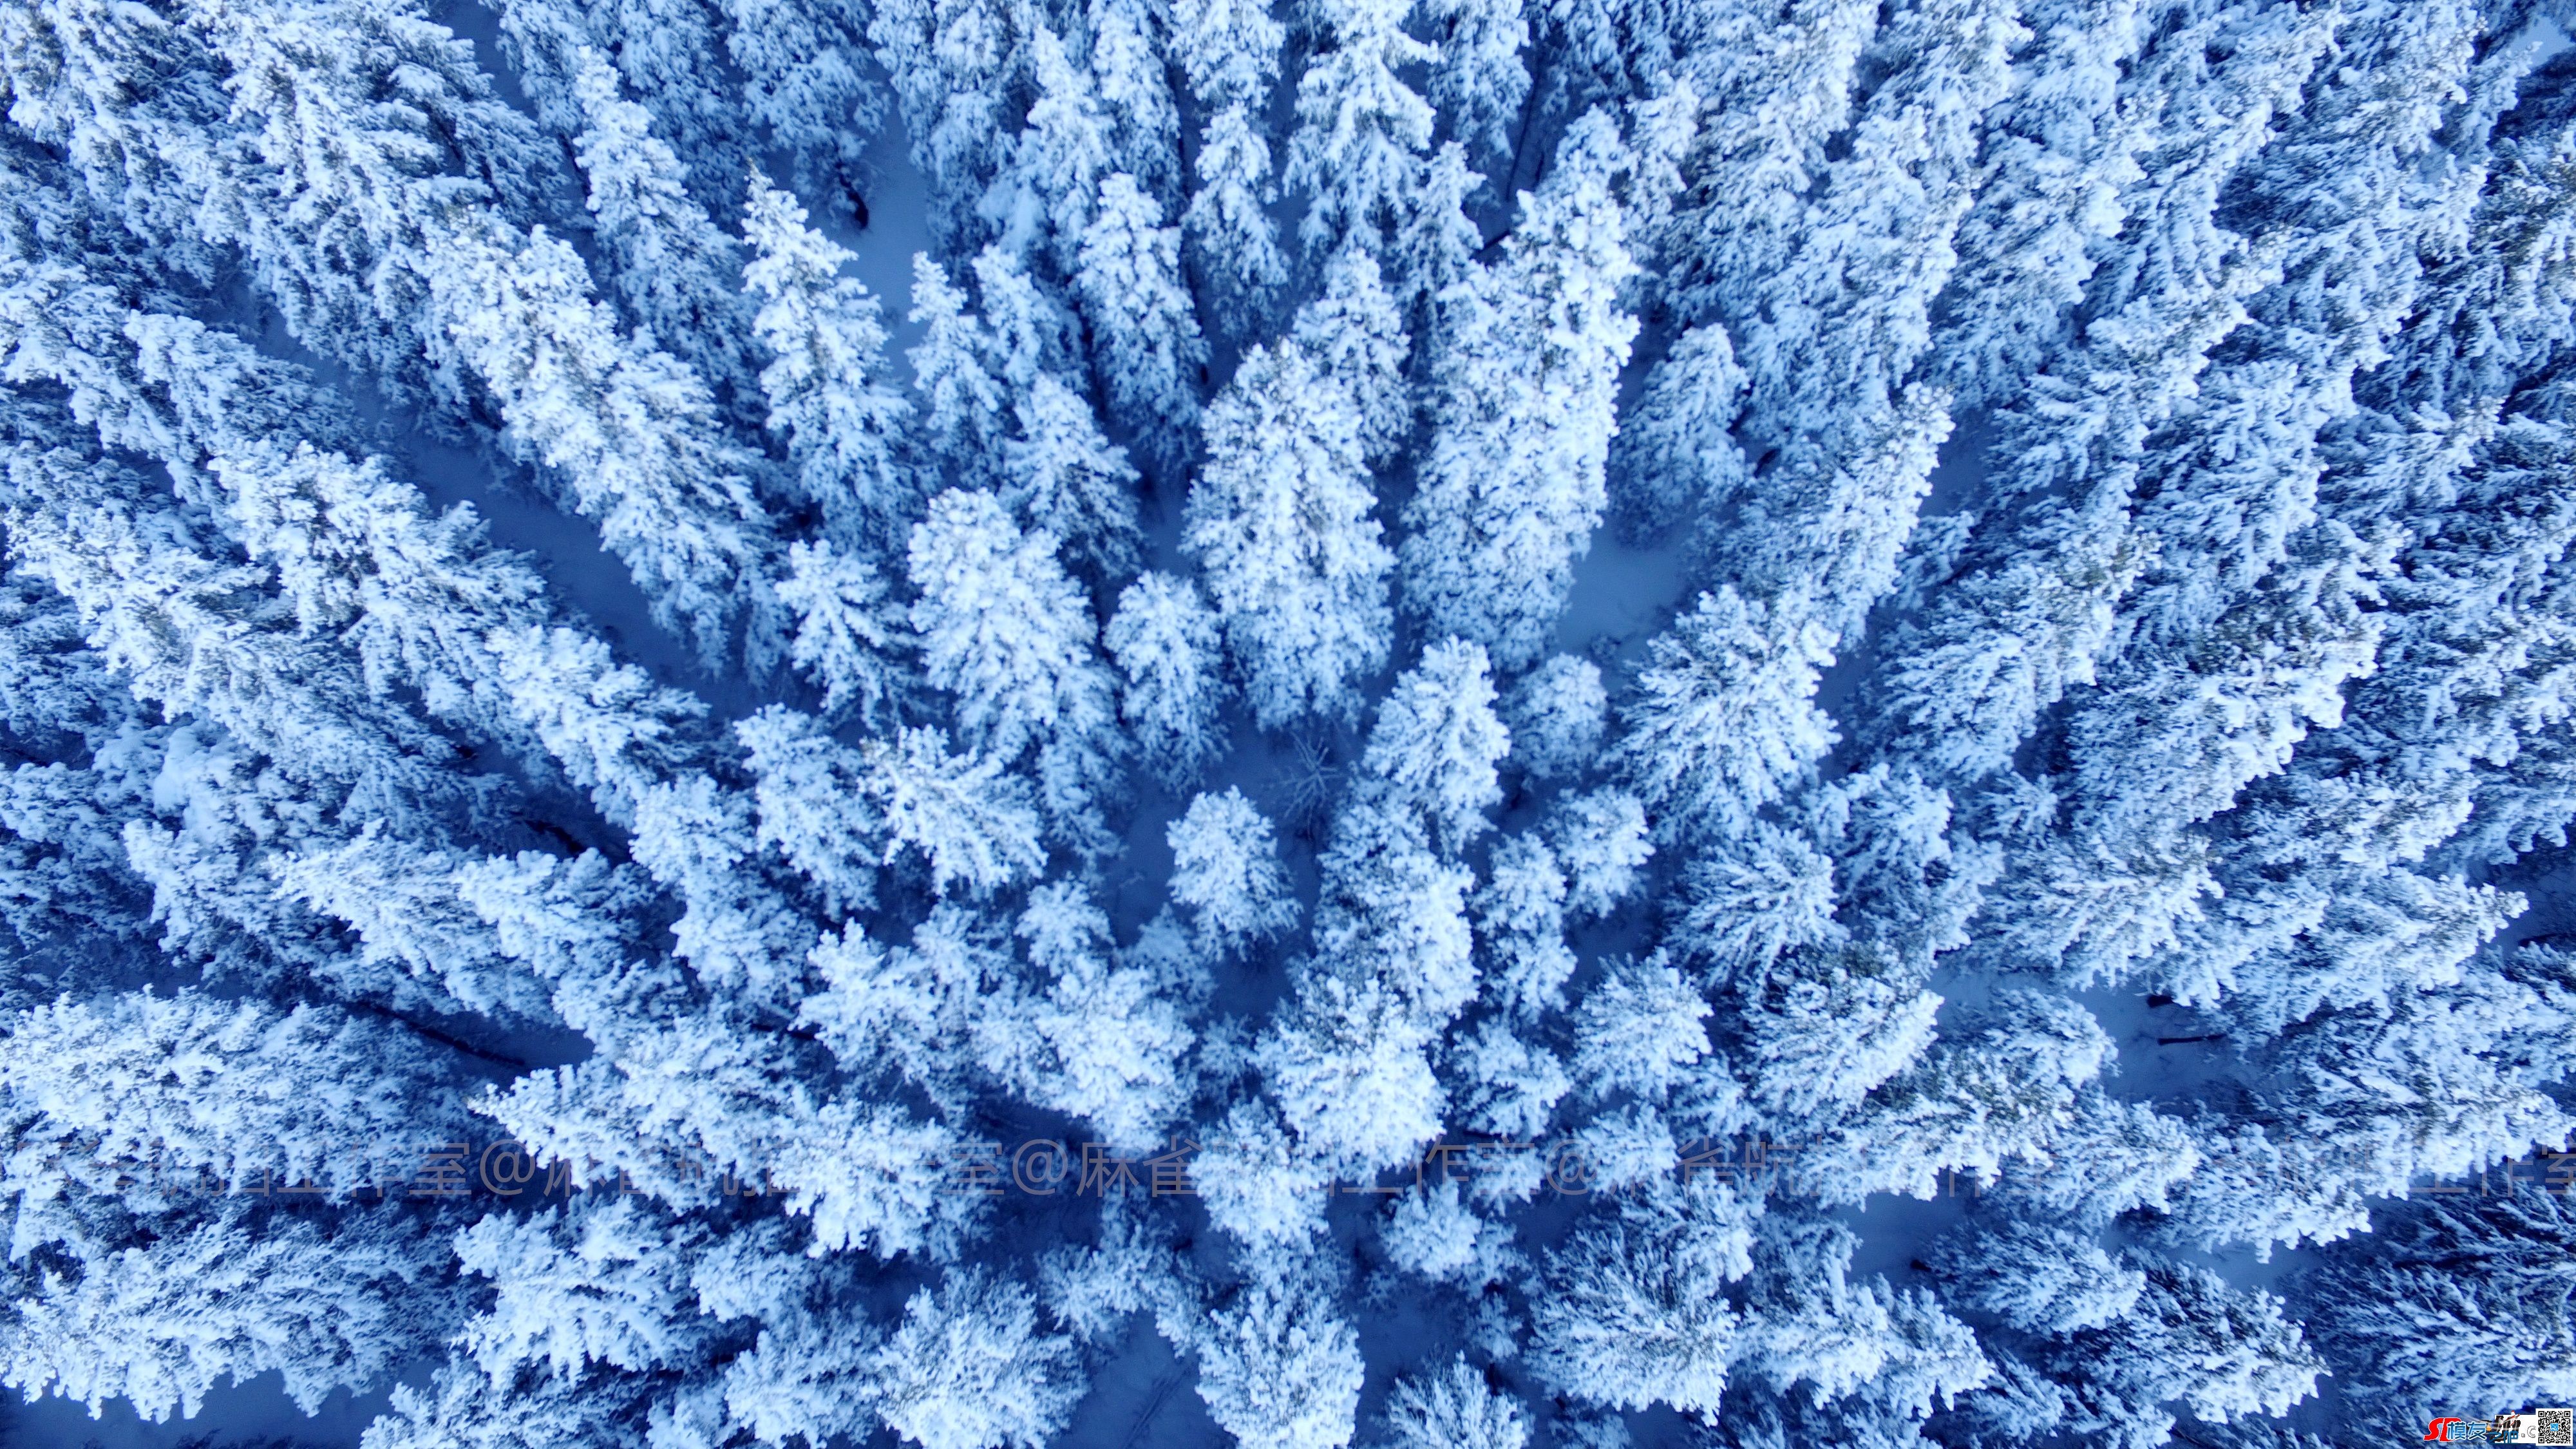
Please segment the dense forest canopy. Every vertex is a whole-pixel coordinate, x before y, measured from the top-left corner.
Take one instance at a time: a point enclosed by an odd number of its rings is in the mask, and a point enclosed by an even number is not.
[[[1239,1443],[1248,1449],[2381,1444],[2452,1416],[2576,1398],[2576,1095],[2576,557],[2576,5],[2532,0],[553,0],[0,0],[0,1183],[9,1211],[0,1383],[159,1422],[267,1374],[301,1408],[390,1390],[364,1449]]]

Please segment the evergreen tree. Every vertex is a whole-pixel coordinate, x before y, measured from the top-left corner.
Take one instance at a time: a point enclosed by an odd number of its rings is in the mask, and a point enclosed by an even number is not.
[[[1676,519],[1701,516],[1727,505],[1747,483],[1749,469],[1742,451],[1731,434],[1741,412],[1747,379],[1723,327],[1712,323],[1688,328],[1651,370],[1645,391],[1624,417],[1610,458],[1611,499],[1629,530],[1649,537],[1666,531]]]
[[[500,0],[482,51],[416,0],[0,1],[0,1100],[11,1134],[0,1378],[26,1393],[197,1415],[223,1380],[309,1408],[404,1377],[366,1437],[374,1449],[1049,1444],[1148,1316],[1221,1433],[1261,1444],[1625,1445],[1629,1415],[1673,1411],[1716,1446],[2318,1444],[2288,1416],[2332,1374],[2355,1432],[2416,1432],[2425,1383],[2570,1384],[2561,1212],[2530,1178],[2565,1143],[2576,958],[2554,928],[2576,798],[2575,67],[2564,0],[1434,0],[1434,4],[939,0]],[[888,377],[871,247],[916,216],[905,388]],[[544,1193],[476,1197],[482,1162],[544,1174]],[[880,64],[910,148],[881,148]],[[1430,1338],[1372,1331],[1390,1292]]]
[[[1494,1391],[1460,1356],[1443,1372],[1400,1381],[1384,1411],[1394,1441],[1411,1449],[1521,1449],[1529,1435],[1527,1416],[1514,1399]]]
[[[745,211],[745,237],[756,257],[742,270],[746,289],[763,300],[751,328],[773,359],[758,375],[769,404],[768,427],[785,438],[806,500],[822,512],[845,547],[885,542],[912,508],[911,486],[900,450],[912,409],[882,378],[887,337],[878,301],[858,280],[839,275],[853,254],[805,225],[806,210],[755,170]]]
[[[1679,313],[1695,323],[1715,319],[1740,335],[1760,278],[1787,250],[1803,223],[1804,197],[1825,164],[1827,143],[1845,128],[1856,69],[1879,21],[1880,7],[1857,0],[1801,0],[1785,7],[1725,6],[1707,19],[1704,33],[1683,36],[1690,84],[1701,103],[1702,123],[1682,167],[1686,183],[1656,254],[1671,261],[1664,285]]]
[[[982,200],[979,210],[998,235],[997,246],[1018,257],[1043,244],[1058,275],[1077,276],[1080,250],[1091,225],[1101,184],[1116,165],[1110,123],[1089,69],[1079,64],[1057,32],[1040,23],[1033,28],[1028,61],[1035,92],[1008,168]]]
[[[1872,44],[1873,59],[1892,68],[1861,104],[1843,154],[1824,167],[1801,228],[1808,242],[1761,275],[1753,314],[1738,331],[1752,381],[1746,425],[1752,436],[1773,447],[1868,419],[1889,406],[1929,342],[1928,310],[1956,262],[1952,234],[1975,194],[1980,121],[2009,85],[2008,49],[2029,35],[2017,24],[2018,0],[1918,0],[1893,9]]]
[[[1426,95],[1436,115],[1445,120],[1447,133],[1482,154],[1500,154],[1509,148],[1530,87],[1529,72],[1521,57],[1530,29],[1516,0],[1495,3],[1451,2],[1426,7],[1425,18],[1436,56]]]
[[[1277,934],[1295,925],[1301,913],[1276,858],[1272,827],[1240,792],[1230,788],[1225,793],[1195,796],[1187,812],[1167,828],[1167,840],[1175,858],[1171,889],[1173,899],[1192,915],[1199,948],[1213,957]]]
[[[1391,459],[1412,432],[1414,407],[1406,370],[1411,348],[1401,314],[1381,284],[1379,264],[1362,249],[1345,248],[1324,264],[1322,292],[1298,310],[1294,330],[1297,343],[1323,372],[1346,387],[1361,414],[1362,450],[1373,465]]]
[[[1627,708],[1628,732],[1618,756],[1666,838],[1739,831],[1759,808],[1782,795],[1836,740],[1831,724],[1812,703],[1819,669],[1829,659],[1827,635],[1797,607],[1773,608],[1741,598],[1723,585],[1678,620],[1672,632],[1653,641],[1635,698]]]
[[[1763,1220],[1747,1285],[1737,1362],[1748,1377],[1758,1375],[1773,1393],[1787,1400],[1793,1387],[1804,1389],[1795,1402],[1819,1406],[1856,1397],[1878,1401],[1869,1407],[1914,1420],[1980,1386],[1991,1370],[1968,1329],[1948,1316],[1920,1289],[1899,1293],[1881,1279],[1854,1285],[1847,1274],[1856,1239],[1840,1224],[1775,1213]]]
[[[930,1449],[1039,1449],[1062,1428],[1081,1392],[1075,1351],[1068,1339],[1040,1328],[1034,1298],[1026,1288],[970,1266],[952,1270],[937,1287],[920,1289],[907,1303],[902,1321],[875,1355],[873,1381],[878,1417],[906,1439]]]
[[[1196,183],[1182,217],[1183,230],[1196,249],[1198,271],[1228,299],[1224,314],[1235,329],[1247,329],[1288,275],[1267,206],[1275,199],[1272,146],[1256,118],[1266,111],[1287,29],[1264,6],[1231,0],[1180,0],[1171,7],[1170,49],[1205,117],[1194,163]]]
[[[1453,140],[1435,149],[1386,249],[1392,295],[1402,308],[1404,317],[1418,322],[1432,301],[1471,278],[1485,239],[1481,226],[1468,212],[1469,203],[1486,178],[1469,168],[1464,147]],[[1365,254],[1365,246],[1345,248]]]
[[[1181,223],[1199,257],[1198,268],[1230,301],[1223,314],[1235,330],[1249,329],[1275,291],[1287,281],[1287,269],[1268,210],[1275,198],[1270,149],[1241,104],[1218,110],[1207,124],[1194,162],[1197,184]]]
[[[1574,1011],[1575,1052],[1570,1065],[1576,1079],[1597,1097],[1624,1090],[1659,1098],[1683,1070],[1699,1060],[1707,1051],[1707,1038],[1701,1023],[1711,1009],[1673,967],[1652,959],[1615,963],[1585,994]]]
[[[588,202],[597,234],[616,261],[612,281],[637,324],[720,388],[742,386],[751,372],[742,344],[750,320],[734,279],[742,274],[738,248],[690,196],[680,159],[653,131],[646,108],[620,98],[617,74],[602,56],[585,46],[573,54],[572,86],[586,125],[575,141],[575,156],[588,182]]]
[[[2020,19],[2033,37],[2013,59],[2014,83],[1988,110],[1985,146],[1995,168],[1960,221],[1955,240],[1960,264],[1937,308],[1945,324],[1935,342],[1934,369],[1967,408],[2010,393],[2069,341],[2085,285],[2124,218],[2122,191],[2137,176],[2135,156],[2153,123],[2121,102],[2121,69],[2145,43],[2151,11],[2132,0],[2058,0],[2024,7]]]
[[[1488,876],[1476,900],[1478,937],[1486,958],[1487,989],[1522,1015],[1535,1015],[1556,1004],[1577,963],[1565,940],[1568,883],[1554,853],[1543,841],[1517,833],[1497,844],[1489,859]]]
[[[1607,696],[1598,666],[1586,659],[1560,653],[1522,677],[1502,706],[1513,742],[1512,760],[1535,779],[1560,779],[1581,774],[1597,757],[1605,733]]]
[[[1335,0],[1317,12],[1326,43],[1312,56],[1297,85],[1297,127],[1290,140],[1283,176],[1287,188],[1311,196],[1300,233],[1309,252],[1330,252],[1347,242],[1371,251],[1380,249],[1418,182],[1422,156],[1433,138],[1433,107],[1398,75],[1404,68],[1431,60],[1436,51],[1404,31],[1412,6],[1397,0]]]
[[[1167,212],[1179,203],[1181,142],[1179,112],[1163,49],[1172,23],[1166,8],[1133,0],[1088,0],[1085,9],[1089,65],[1096,77],[1102,104],[1111,117],[1119,147],[1118,163]]]
[[[884,720],[903,695],[906,681],[891,657],[904,641],[902,611],[893,604],[882,576],[863,556],[837,548],[828,540],[790,545],[787,575],[776,584],[780,601],[797,615],[798,623],[788,652],[791,661],[824,689],[823,710],[830,715],[854,713],[872,722]]]
[[[1400,677],[1380,707],[1361,762],[1361,782],[1347,816],[1353,836],[1377,828],[1381,814],[1406,816],[1421,823],[1441,852],[1453,856],[1491,824],[1485,816],[1502,798],[1495,765],[1508,750],[1511,740],[1494,713],[1495,694],[1482,648],[1452,639],[1431,646],[1416,666]]]
[[[886,100],[883,84],[873,77],[859,18],[838,7],[806,0],[725,0],[725,53],[742,75],[743,108],[796,161],[799,180],[852,185],[862,173],[864,151],[884,120]]]
[[[1348,1324],[1331,1315],[1316,1287],[1281,1269],[1256,1267],[1253,1278],[1239,1287],[1232,1303],[1212,1313],[1195,1348],[1200,1362],[1199,1392],[1215,1422],[1242,1442],[1266,1449],[1332,1449],[1351,1440],[1363,1378],[1357,1338]]]
[[[1522,668],[1539,657],[1571,588],[1571,573],[1605,507],[1603,476],[1617,380],[1637,325],[1617,308],[1616,291],[1634,268],[1623,246],[1611,174],[1623,164],[1615,132],[1597,112],[1570,131],[1548,184],[1528,200],[1499,262],[1441,297],[1443,346],[1435,364],[1434,429],[1403,545],[1407,604],[1433,629],[1486,644],[1507,668]]]
[[[1358,703],[1356,685],[1384,665],[1392,625],[1387,576],[1395,560],[1383,544],[1361,448],[1362,418],[1346,387],[1318,368],[1303,348],[1293,344],[1253,348],[1206,414],[1203,465],[1188,497],[1183,543],[1197,556],[1255,713],[1265,728],[1276,728],[1310,714],[1350,716]]]
[[[1110,1146],[1141,1153],[1159,1144],[1161,1130],[1187,1098],[1190,1085],[1180,1065],[1193,1040],[1174,1003],[1158,996],[1152,972],[1114,952],[1107,917],[1074,886],[1058,882],[1033,891],[1016,927],[1037,979],[1018,998],[986,1003],[976,1034],[985,1065],[1041,1106],[1084,1119]]]
[[[1030,82],[1031,57],[1038,46],[1030,16],[993,0],[896,0],[871,11],[867,36],[891,77],[915,166],[931,185],[931,226],[943,252],[966,254],[986,240],[977,205],[1011,158],[1016,99]]]
[[[1120,594],[1118,610],[1104,632],[1104,642],[1127,680],[1120,713],[1135,736],[1148,768],[1175,792],[1195,780],[1221,746],[1219,713],[1232,691],[1222,668],[1218,623],[1194,582],[1162,573],[1147,573]]]
[[[1198,388],[1207,353],[1180,269],[1179,228],[1163,226],[1163,208],[1124,171],[1102,180],[1096,209],[1081,238],[1079,283],[1096,340],[1095,363],[1104,389],[1125,421],[1168,461],[1185,456],[1198,417]]]
[[[917,253],[913,260],[912,304],[907,320],[923,329],[921,343],[907,351],[916,389],[923,397],[921,424],[924,441],[952,478],[964,486],[989,486],[997,475],[1007,396],[988,359],[989,345],[968,297],[953,284],[946,270],[926,254]]]
[[[2576,1364],[2571,1362],[2565,1258],[2567,1211],[2557,1194],[2520,1185],[2494,1195],[2430,1200],[2389,1209],[2370,1235],[2335,1246],[2301,1285],[2321,1310],[2320,1337],[2347,1355],[2371,1389],[2417,1403],[2436,1384],[2443,1392],[2478,1393],[2503,1401],[2525,1392],[2563,1393]]]
[[[191,990],[165,997],[148,990],[87,1001],[64,999],[16,1017],[0,1060],[0,1082],[19,1117],[26,1172],[37,1177],[78,1174],[88,1189],[112,1191],[116,1170],[89,1164],[150,1164],[165,1183],[198,1177],[244,1193],[306,1183],[330,1202],[345,1202],[371,1191],[378,1200],[429,1141],[469,1131],[454,1055],[386,1022],[311,1004],[282,1012],[249,1002],[226,1003]]]
[[[1688,1413],[1713,1409],[1725,1390],[1739,1323],[1724,1286],[1751,1271],[1749,1209],[1726,1188],[1705,1176],[1687,1188],[1661,1182],[1580,1227],[1547,1260],[1548,1295],[1540,1300],[1533,1324],[1533,1364],[1544,1377],[1570,1395],[1605,1406],[1634,1410],[1663,1402]]]
[[[908,567],[919,597],[911,611],[928,681],[956,697],[956,719],[971,741],[1006,762],[1036,748],[1041,796],[1053,826],[1087,847],[1098,829],[1091,816],[1115,771],[1114,683],[1093,649],[1096,627],[1080,592],[1054,560],[1055,539],[1044,530],[1022,535],[992,495],[951,490],[932,501],[928,517],[914,529]]]
[[[750,484],[752,460],[714,434],[714,403],[704,384],[675,359],[618,334],[604,307],[589,297],[586,273],[571,247],[539,230],[524,239],[487,231],[430,254],[427,275],[456,354],[481,377],[501,406],[508,440],[522,455],[563,472],[576,510],[599,517],[603,543],[622,556],[655,605],[656,621],[687,634],[704,660],[724,657],[739,619],[767,608],[759,589],[775,546]],[[767,658],[774,621],[753,615],[753,658]]]
[[[336,1390],[364,1390],[435,1345],[455,1318],[450,1302],[432,1291],[430,1311],[398,1311],[396,1306],[437,1284],[445,1247],[400,1218],[351,1218],[327,1233],[310,1221],[227,1206],[170,1220],[122,1247],[103,1246],[77,1269],[30,1276],[6,1339],[4,1382],[30,1395],[58,1394],[85,1403],[95,1418],[109,1399],[125,1399],[146,1419],[163,1423],[174,1408],[193,1418],[220,1377],[240,1382],[278,1371],[289,1398],[310,1415]]]
[[[1063,541],[1074,560],[1086,570],[1112,579],[1133,573],[1138,544],[1136,474],[1125,451],[1104,438],[1088,401],[1052,374],[1040,374],[1013,404],[1015,435],[1002,442],[1002,498],[1017,516]]]

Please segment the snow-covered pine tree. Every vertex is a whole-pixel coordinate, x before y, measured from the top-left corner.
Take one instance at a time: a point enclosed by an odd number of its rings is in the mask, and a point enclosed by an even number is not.
[[[1655,640],[1627,711],[1628,730],[1618,758],[1666,838],[1732,833],[1795,784],[1836,742],[1832,723],[1813,703],[1820,668],[1830,661],[1830,636],[1799,607],[1767,607],[1721,585],[1678,619],[1670,633]]]
[[[1194,183],[1180,222],[1196,258],[1194,271],[1224,299],[1220,311],[1229,332],[1247,329],[1288,276],[1268,207],[1275,197],[1273,148],[1256,117],[1266,111],[1287,29],[1262,5],[1233,0],[1178,0],[1171,8],[1170,49],[1204,117],[1193,165]]]
[[[1383,543],[1362,448],[1362,417],[1350,391],[1293,342],[1252,349],[1206,413],[1203,461],[1185,507],[1184,542],[1201,563],[1211,598],[1258,719],[1269,729],[1312,715],[1348,717],[1356,711],[1359,682],[1384,666],[1393,624],[1388,577],[1395,559]]]
[[[572,89],[582,108],[584,128],[574,140],[574,156],[586,179],[595,233],[614,262],[610,280],[634,322],[720,389],[747,388],[752,372],[744,343],[751,319],[736,279],[743,274],[738,245],[689,194],[683,165],[669,144],[653,133],[651,116],[642,106],[621,98],[617,73],[600,53],[583,46],[573,56]]]
[[[746,290],[762,301],[750,327],[770,358],[757,377],[769,406],[767,426],[786,440],[805,502],[819,510],[843,550],[888,545],[911,515],[918,493],[903,453],[912,407],[883,377],[888,336],[879,302],[857,279],[840,274],[854,255],[807,225],[805,208],[755,170],[745,211],[744,236],[754,256],[741,272]]]
[[[1171,897],[1191,914],[1200,950],[1215,956],[1273,936],[1295,924],[1302,913],[1277,860],[1273,827],[1238,790],[1230,788],[1222,794],[1198,794],[1182,817],[1168,826],[1167,841],[1174,855]]]
[[[1219,625],[1195,582],[1165,574],[1147,572],[1123,591],[1102,640],[1127,680],[1120,710],[1148,767],[1168,788],[1177,792],[1194,781],[1222,747],[1220,712],[1233,690],[1223,668]]]
[[[1055,537],[1043,530],[1023,534],[992,495],[951,490],[932,500],[927,517],[913,531],[907,568],[919,596],[910,613],[927,680],[957,699],[956,720],[970,742],[1006,762],[1034,749],[1040,794],[1053,830],[1079,848],[1096,848],[1102,829],[1095,816],[1117,771],[1115,678],[1095,650],[1097,627],[1080,592],[1055,559]]]
[[[1115,411],[1155,454],[1170,463],[1185,458],[1196,434],[1200,381],[1208,357],[1180,266],[1180,230],[1164,224],[1163,206],[1123,170],[1103,178],[1093,215],[1080,240],[1078,284],[1095,338],[1094,365]]]
[[[1603,473],[1612,431],[1617,379],[1637,327],[1618,305],[1618,290],[1634,269],[1624,246],[1613,178],[1629,164],[1611,122],[1596,111],[1568,131],[1548,183],[1528,198],[1500,258],[1439,298],[1442,316],[1430,411],[1433,429],[1402,547],[1407,603],[1433,633],[1452,633],[1488,646],[1504,667],[1517,670],[1538,659],[1571,588],[1572,572],[1607,504]]]
[[[1289,140],[1282,179],[1287,189],[1310,196],[1300,233],[1308,253],[1327,254],[1349,243],[1370,251],[1381,249],[1418,185],[1423,156],[1433,139],[1434,108],[1398,74],[1408,67],[1432,60],[1437,51],[1405,31],[1413,8],[1409,0],[1332,0],[1318,9],[1320,40],[1296,86],[1297,127]]]

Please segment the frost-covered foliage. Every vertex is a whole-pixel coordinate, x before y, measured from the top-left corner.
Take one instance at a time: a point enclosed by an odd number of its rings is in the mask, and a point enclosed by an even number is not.
[[[1061,1441],[1421,1449],[2391,1443],[2432,1416],[2576,1394],[2568,856],[2576,806],[2576,7],[2563,0],[888,0],[0,1],[0,1107],[8,1116],[0,1384],[89,1408],[196,1418],[225,1383],[384,1398],[365,1449],[1043,1448]]]

